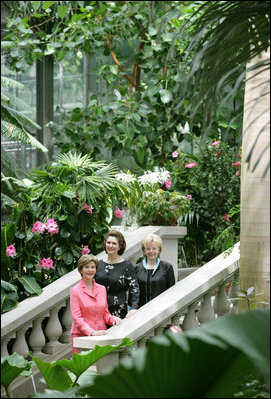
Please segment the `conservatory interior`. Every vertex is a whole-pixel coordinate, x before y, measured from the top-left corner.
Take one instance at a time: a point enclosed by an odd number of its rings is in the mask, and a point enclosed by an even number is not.
[[[130,398],[270,397],[270,155],[270,75],[270,2],[216,1],[73,1],[2,1],[1,6],[1,167],[1,397],[107,397]],[[142,241],[148,234],[158,235],[163,242],[161,258],[173,265],[175,284],[137,310],[132,316],[109,328],[106,335],[76,337],[72,343],[81,353],[72,352],[70,290],[81,281],[76,263],[82,254],[93,254],[100,260],[105,258],[104,237],[110,229],[121,231],[127,244],[122,257],[134,266],[143,260]]]

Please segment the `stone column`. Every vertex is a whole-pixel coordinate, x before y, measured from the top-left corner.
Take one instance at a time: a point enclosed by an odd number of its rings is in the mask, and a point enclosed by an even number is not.
[[[163,247],[162,249],[161,258],[162,259],[172,264],[174,271],[175,277],[175,281],[178,282],[178,238],[184,237],[187,233],[187,228],[179,226],[163,226],[161,230],[161,235]]]

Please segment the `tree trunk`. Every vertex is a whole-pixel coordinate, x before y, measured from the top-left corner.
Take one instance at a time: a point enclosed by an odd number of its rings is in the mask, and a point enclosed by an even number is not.
[[[269,130],[270,126],[270,86],[269,69],[258,71],[257,75],[250,79],[249,78],[256,73],[253,71],[248,72],[245,90],[243,130],[242,147],[241,192],[241,226],[240,249],[240,288],[246,291],[249,287],[254,286],[254,293],[260,295],[255,298],[253,302],[264,301],[270,303],[270,295],[269,291],[270,285],[270,158],[269,154],[270,146],[270,134]],[[243,301],[239,301],[239,311],[247,310],[247,305]],[[262,56],[267,59],[270,57],[270,49]],[[256,58],[251,61],[250,66],[260,60]]]

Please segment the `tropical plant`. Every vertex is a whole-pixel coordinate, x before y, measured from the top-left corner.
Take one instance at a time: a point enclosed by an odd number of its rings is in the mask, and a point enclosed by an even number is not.
[[[69,390],[74,394],[79,389],[83,391],[83,387],[88,384],[94,377],[96,373],[94,371],[88,370],[91,365],[104,356],[116,350],[121,347],[132,345],[133,341],[128,338],[124,338],[120,344],[115,346],[107,345],[102,347],[97,345],[92,350],[78,354],[76,352],[71,360],[62,359],[51,363],[42,361],[39,357],[33,357],[33,361],[41,372],[46,382],[47,386],[52,393]],[[12,382],[20,375],[28,376],[32,374],[31,369],[31,363],[15,352],[11,355],[1,357],[1,384],[4,388],[7,394],[7,397],[13,397],[9,387]]]
[[[176,191],[183,192],[190,201],[189,212],[179,218],[178,224],[185,224],[189,226],[187,235],[183,240],[186,247],[186,254],[189,264],[193,266],[202,264],[222,252],[225,245],[222,237],[219,241],[218,237],[224,229],[232,225],[230,233],[231,237],[231,245],[237,242],[239,237],[239,217],[238,213],[232,213],[231,220],[228,216],[231,210],[240,199],[240,181],[241,159],[241,150],[238,146],[234,147],[215,138],[209,139],[200,139],[195,137],[188,140],[193,140],[193,153],[189,153],[183,150],[183,146],[184,142],[177,147],[169,156],[165,165],[171,174],[172,186]]]
[[[125,338],[120,345],[114,348],[109,345],[102,347],[96,346],[93,351],[80,354],[75,354],[71,360],[62,359],[52,363],[44,362],[37,357],[32,358],[44,377],[48,388],[45,392],[33,396],[38,397],[76,397],[76,395],[99,398],[115,397],[122,398],[192,398],[259,397],[268,397],[270,381],[270,352],[269,348],[270,310],[259,309],[239,314],[233,314],[225,316],[204,324],[198,328],[176,334],[168,333],[151,338],[148,342],[146,347],[131,351],[131,357],[122,361],[120,365],[100,375],[93,376],[86,370],[93,362],[122,345],[127,346],[132,344],[131,340]],[[11,356],[2,357],[2,364],[1,383],[7,389],[12,380],[25,369],[29,372],[29,367],[22,357],[16,356],[15,362],[11,363]],[[258,396],[249,396],[253,393]]]
[[[55,162],[47,165],[43,170],[37,169],[33,170],[30,175],[31,180],[20,180],[12,178],[12,183],[18,187],[20,201],[14,207],[8,223],[2,230],[1,238],[2,242],[1,254],[2,266],[2,278],[18,287],[19,301],[32,294],[38,294],[42,291],[39,286],[43,287],[74,268],[79,257],[84,249],[93,253],[101,252],[104,234],[108,231],[112,215],[112,200],[118,189],[123,183],[115,179],[115,175],[118,170],[113,164],[108,165],[103,162],[93,162],[89,155],[69,154],[59,154]],[[11,245],[15,249],[11,252],[6,249]]]
[[[40,129],[40,126],[35,122],[25,115],[25,111],[31,107],[15,95],[11,93],[10,89],[22,89],[24,88],[23,84],[9,77],[15,74],[4,65],[3,64],[1,72],[4,76],[1,76],[1,133],[6,139],[14,141],[19,140],[22,142],[27,143],[44,152],[48,151],[46,147],[39,142],[29,131],[29,129]],[[9,176],[14,177],[22,177],[26,175],[24,171],[20,169],[13,158],[5,151],[4,146],[1,146],[1,179]],[[4,210],[10,209],[14,204],[14,200],[18,199],[15,193],[14,187],[11,182],[2,180],[1,201],[1,209]],[[11,42],[1,41],[1,48],[4,49],[12,48],[15,44]]]
[[[269,197],[262,194],[269,191],[270,181],[269,175],[270,167],[270,154],[268,150],[270,146],[269,134],[270,122],[270,3],[266,1],[236,1],[232,2],[212,1],[203,3],[198,11],[188,23],[191,29],[195,32],[184,53],[187,60],[185,69],[180,70],[180,74],[187,77],[179,84],[177,100],[182,107],[183,99],[189,95],[191,101],[187,110],[189,116],[196,116],[197,111],[205,110],[205,122],[209,126],[216,109],[216,104],[228,101],[229,95],[234,102],[236,90],[245,82],[244,118],[243,122],[242,143],[243,163],[246,167],[242,176],[241,206],[240,253],[240,284],[242,289],[247,290],[252,284],[259,292],[263,292],[263,299],[270,301],[270,288],[263,277],[263,265],[269,265],[269,251],[260,248],[268,248],[268,244],[263,246],[263,242],[267,243],[270,239],[270,222],[266,222],[270,207]],[[232,87],[228,96],[219,96],[225,86]],[[194,81],[200,82],[200,90],[194,90]],[[251,225],[255,227],[252,232],[248,230]]]

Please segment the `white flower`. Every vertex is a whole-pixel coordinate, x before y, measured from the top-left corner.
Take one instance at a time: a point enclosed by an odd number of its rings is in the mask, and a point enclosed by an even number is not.
[[[121,180],[127,182],[132,182],[136,180],[132,175],[128,174],[126,174],[122,172],[123,173],[116,174],[115,177],[117,180]]]
[[[144,172],[144,175],[138,177],[138,181],[139,180],[141,185],[148,184],[156,184],[158,183],[163,184],[167,181],[170,180],[170,173],[162,168],[160,170],[157,167],[155,172],[149,171]]]

